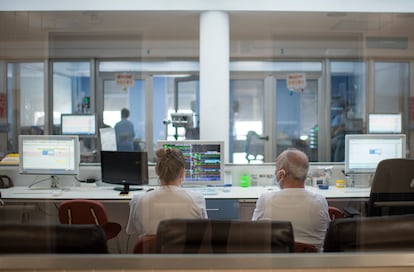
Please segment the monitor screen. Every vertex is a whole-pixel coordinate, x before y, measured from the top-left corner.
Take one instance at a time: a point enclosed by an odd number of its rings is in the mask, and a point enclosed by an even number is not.
[[[356,135],[345,135],[345,172],[348,174],[353,174],[374,173],[378,164],[381,160],[393,158],[405,158],[406,154],[406,136],[402,134],[360,134]]]
[[[78,136],[46,135],[19,135],[19,172],[22,174],[67,175],[78,175],[79,171],[79,163],[80,159],[79,146],[79,141]]]
[[[95,114],[61,114],[61,135],[68,135],[89,136],[96,136],[96,118]]]
[[[368,116],[368,133],[401,133],[402,131],[402,114],[400,113],[369,113]]]
[[[149,179],[148,176],[148,157],[147,152],[135,152],[113,151],[101,151],[101,176],[102,182],[106,183],[122,185],[121,187],[116,187],[113,189],[126,193],[131,190],[138,190],[143,189],[140,187],[129,187],[133,185],[139,186],[148,184]]]
[[[185,141],[158,141],[158,148],[174,148],[182,150],[185,160],[185,176],[182,186],[191,185],[224,185],[224,141],[187,140]]]

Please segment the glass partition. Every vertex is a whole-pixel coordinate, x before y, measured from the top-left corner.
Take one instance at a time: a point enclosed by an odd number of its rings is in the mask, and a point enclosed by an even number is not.
[[[7,125],[4,129],[8,132],[7,148],[2,152],[18,152],[18,135],[34,135],[45,134],[45,106],[44,102],[45,92],[45,74],[44,63],[40,62],[26,63],[22,63],[9,63],[7,66],[7,96],[3,93],[2,101],[3,105],[7,105],[7,112],[3,112],[5,118],[7,113]]]

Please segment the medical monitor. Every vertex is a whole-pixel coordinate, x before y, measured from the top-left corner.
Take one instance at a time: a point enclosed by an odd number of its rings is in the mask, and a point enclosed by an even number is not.
[[[22,174],[53,175],[78,175],[79,171],[80,154],[79,149],[79,141],[78,136],[48,135],[19,135],[19,172]]]
[[[402,134],[357,134],[353,135],[345,135],[345,170],[346,174],[365,174],[374,173],[378,164],[381,160],[393,158],[406,158],[406,136]]]
[[[182,185],[185,186],[200,185],[204,186],[211,185],[224,185],[224,141],[191,140],[184,140],[182,141],[159,141],[157,145],[158,148],[172,148],[181,150],[185,159],[185,176]]]
[[[148,175],[148,157],[147,152],[135,152],[113,151],[101,151],[101,176],[102,182],[111,184],[122,185],[119,187],[115,187],[114,190],[120,191],[123,193],[127,193],[132,190],[141,190],[141,185],[147,185],[149,180]],[[139,186],[137,187],[130,187],[132,186]]]
[[[96,114],[61,114],[61,135],[68,135],[89,136],[96,136]]]
[[[387,134],[392,133],[401,133],[402,131],[402,114],[400,113],[369,113],[368,116],[368,133],[383,133]]]

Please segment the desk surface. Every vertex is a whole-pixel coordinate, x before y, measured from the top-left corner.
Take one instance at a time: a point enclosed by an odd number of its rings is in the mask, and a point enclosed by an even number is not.
[[[120,201],[124,200],[129,201],[133,195],[146,193],[146,189],[155,187],[148,186],[144,186],[143,190],[139,191],[132,191],[126,195],[120,195],[118,191],[113,190],[113,186],[89,186],[69,187],[56,189],[48,188],[29,188],[26,186],[16,186],[14,187],[0,190],[1,192],[2,199],[9,200],[21,200],[25,199],[48,200],[73,199],[80,198]],[[205,195],[205,199],[256,199],[264,192],[269,191],[280,190],[276,187],[272,186],[254,186],[250,187],[214,187],[218,194],[210,195]],[[319,193],[323,195],[328,199],[353,198],[369,198],[370,188],[337,188],[331,185],[328,189],[321,190],[315,187],[306,187],[307,190]]]

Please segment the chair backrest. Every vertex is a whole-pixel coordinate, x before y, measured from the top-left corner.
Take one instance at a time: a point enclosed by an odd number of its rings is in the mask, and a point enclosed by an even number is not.
[[[157,230],[156,239],[156,251],[160,253],[279,253],[294,252],[294,239],[292,226],[290,222],[286,221],[248,221],[226,220],[198,219],[171,219],[161,221]]]
[[[101,202],[96,200],[82,199],[75,199],[73,200],[66,200],[62,202],[59,206],[59,217],[60,223],[65,224],[90,224],[103,225],[108,222],[108,218],[105,206]]]
[[[414,248],[414,215],[396,215],[392,216],[360,217],[342,218],[331,221],[325,239],[324,252],[341,252],[364,251],[379,251],[402,250],[408,250],[412,251]]]
[[[414,213],[414,160],[408,159],[387,159],[379,162],[373,180],[371,188],[370,198],[367,204],[367,216],[391,215],[406,214]]]
[[[303,243],[299,242],[295,242],[295,253],[313,253],[318,252],[318,250],[316,246],[311,244]]]
[[[140,235],[133,249],[133,253],[146,254],[152,253],[156,253],[156,235],[150,234]]]
[[[101,227],[96,225],[36,225],[14,224],[0,224],[0,254],[23,254],[60,253],[76,254],[85,253],[108,253],[106,238],[104,233]]]
[[[342,218],[344,217],[344,213],[339,209],[335,207],[331,206],[329,206],[328,209],[329,216],[331,220],[334,220],[338,218]]]

